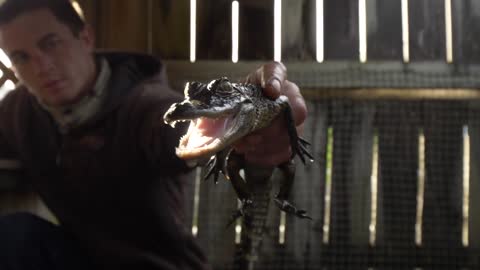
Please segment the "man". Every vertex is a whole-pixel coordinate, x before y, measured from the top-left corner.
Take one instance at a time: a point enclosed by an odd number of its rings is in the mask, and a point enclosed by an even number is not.
[[[0,269],[205,269],[209,267],[203,254],[182,222],[182,173],[189,170],[188,166],[174,155],[174,149],[186,125],[172,129],[163,123],[162,117],[169,105],[183,98],[167,87],[163,64],[151,56],[138,54],[94,52],[93,33],[78,16],[67,0],[6,0],[0,7],[0,46],[10,58],[21,85],[0,102],[0,159],[20,161],[28,180],[59,220],[60,226],[56,226],[30,214],[16,214],[0,218]],[[237,145],[237,151],[244,153],[249,160],[264,165],[275,165],[290,158],[287,133],[281,118],[268,128],[245,139]],[[306,116],[306,108],[297,86],[287,80],[285,67],[278,63],[270,63],[249,74],[247,79],[265,86],[265,93],[275,99],[280,93],[289,96],[297,124],[302,124]]]

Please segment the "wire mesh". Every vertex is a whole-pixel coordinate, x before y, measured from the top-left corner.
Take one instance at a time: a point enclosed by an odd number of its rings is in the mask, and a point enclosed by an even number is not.
[[[463,163],[468,162],[473,167],[479,156],[476,150],[469,150],[478,144],[480,126],[480,102],[467,100],[416,100],[404,101],[384,99],[366,100],[334,98],[326,100],[309,102],[310,114],[306,123],[305,138],[313,143],[312,150],[316,162],[307,166],[298,165],[292,200],[306,209],[315,218],[311,223],[287,216],[285,243],[278,243],[279,217],[273,218],[266,232],[263,249],[256,269],[474,269],[478,269],[478,240],[469,235],[470,241],[465,241],[465,230],[478,231],[478,222],[475,228],[469,218],[479,209],[464,195],[474,196],[479,191],[472,190],[471,186],[478,186],[479,175]],[[213,205],[213,197],[200,197],[200,204]],[[234,265],[217,265],[217,269],[236,269]],[[202,243],[207,246],[212,244],[210,239]],[[211,228],[215,228],[214,220],[209,220]],[[469,211],[465,212],[465,202]],[[200,212],[199,219],[205,217]]]

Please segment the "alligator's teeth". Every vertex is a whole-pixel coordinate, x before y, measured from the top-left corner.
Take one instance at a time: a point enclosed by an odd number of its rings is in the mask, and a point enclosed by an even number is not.
[[[178,121],[172,121],[172,123],[171,121],[169,125],[173,128],[175,128],[175,126],[177,122]]]

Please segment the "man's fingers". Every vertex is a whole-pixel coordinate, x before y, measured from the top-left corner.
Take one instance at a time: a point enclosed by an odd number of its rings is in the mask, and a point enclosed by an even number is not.
[[[272,99],[276,99],[280,95],[282,88],[282,83],[286,80],[287,74],[287,70],[284,64],[279,62],[269,62],[256,70],[255,72],[250,74],[247,78],[247,82],[261,85],[264,90],[264,94]]]
[[[286,80],[283,85],[283,90],[282,94],[288,97],[290,105],[292,109],[294,115],[293,115],[296,126],[302,124],[305,120],[307,116],[307,110],[305,101],[301,94],[298,86],[290,81]]]
[[[236,151],[243,154],[244,153],[251,151],[254,147],[262,143],[262,137],[259,135],[252,134],[245,137],[242,140],[235,144],[235,146],[234,146]]]
[[[278,98],[280,95],[282,87],[282,84],[280,80],[276,77],[272,77],[265,85],[264,90],[264,94],[268,97],[274,99]]]
[[[271,62],[263,66],[264,71],[262,80],[265,82],[262,86],[265,90],[265,95],[271,98],[277,98],[281,93],[282,85],[287,78],[287,69],[283,63],[279,62]]]
[[[264,89],[264,94],[270,98],[274,99],[278,98],[281,94],[288,97],[294,116],[295,124],[298,125],[304,122],[307,115],[306,105],[304,100],[297,85],[287,80],[287,69],[283,63],[277,62],[269,62],[256,70],[247,77],[246,82],[256,84],[260,84]]]

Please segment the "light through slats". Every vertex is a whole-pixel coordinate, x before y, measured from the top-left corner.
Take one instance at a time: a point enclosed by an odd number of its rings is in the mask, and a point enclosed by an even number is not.
[[[12,91],[15,87],[14,81],[8,80],[1,86],[0,87],[0,99],[4,99],[3,98],[8,92]],[[11,68],[12,66],[12,64],[8,56],[6,55],[4,51],[0,49],[0,60],[7,68]],[[1,77],[5,75],[3,71],[2,70],[2,74],[0,76]]]
[[[242,218],[238,218],[235,222],[235,244],[239,244],[241,243],[242,225]],[[240,200],[237,200],[237,206],[239,209],[242,205]]]
[[[194,197],[193,205],[192,226],[192,234],[196,237],[198,233],[198,229],[199,211],[200,191],[200,184],[202,176],[202,169],[199,167],[197,167],[195,172],[195,176]]]
[[[375,246],[376,240],[377,215],[378,207],[377,209],[378,201],[378,143],[378,133],[375,131],[373,139],[372,152],[372,166],[370,182],[371,186],[371,211],[370,215],[369,234],[369,243],[371,246]]]
[[[243,218],[238,218],[235,222],[235,244],[239,244],[241,243],[242,229],[242,222]],[[245,172],[242,168],[239,172],[240,177],[243,179],[245,179]],[[242,206],[242,204],[240,200],[237,200],[237,207],[239,210]]]
[[[242,227],[241,223],[241,219],[237,219],[236,221],[235,230],[235,244],[240,244],[241,242]]]
[[[3,99],[6,94],[11,91],[14,90],[15,86],[14,82],[10,80],[7,80],[0,88],[0,100]]]
[[[282,16],[282,4],[281,0],[274,0],[274,60],[280,62],[281,60],[281,46],[282,46],[281,42]]]
[[[0,50],[0,60],[7,68],[11,68],[12,66],[12,64],[9,58],[1,48]]]
[[[468,126],[464,126],[463,129],[463,196],[462,211],[463,217],[462,232],[462,244],[465,248],[469,246],[469,201],[470,193],[469,195],[470,185],[470,139]]]
[[[239,52],[238,53],[239,48],[238,43],[239,45],[239,2],[237,1],[233,1],[232,4],[232,62],[237,64],[238,60],[238,56]]]
[[[328,244],[329,242],[330,223],[331,213],[331,196],[332,182],[333,160],[333,149],[334,137],[333,139],[334,132],[332,127],[327,128],[327,142],[326,157],[325,180],[325,186],[324,209],[324,221],[322,229],[323,231],[323,238],[322,240],[324,244]]]
[[[402,0],[401,4],[402,16],[402,39],[403,57],[403,61],[407,64],[410,60],[409,41],[409,19],[408,4],[408,0]]]
[[[324,1],[322,0],[316,0],[316,60],[320,63],[324,61]]]
[[[82,19],[86,19],[85,18],[83,10],[80,5],[77,1],[71,1],[71,3],[76,12],[77,12]]]
[[[445,0],[445,5],[444,3],[445,9],[445,16],[446,46],[446,62],[448,63],[452,63],[453,61],[453,43],[452,22],[452,13],[451,0]]]
[[[192,63],[196,61],[196,11],[196,0],[190,0],[190,62],[192,62]]]
[[[282,211],[280,213],[279,236],[278,242],[282,245],[285,244],[286,225],[286,213]]]
[[[422,245],[422,232],[423,220],[424,200],[425,178],[425,138],[423,130],[420,130],[418,140],[418,159],[417,184],[418,188],[417,193],[417,207],[416,212],[415,235],[415,243],[418,247]]]
[[[367,60],[367,23],[366,16],[367,18],[366,4],[366,0],[359,0],[359,59],[361,63],[365,63]]]

